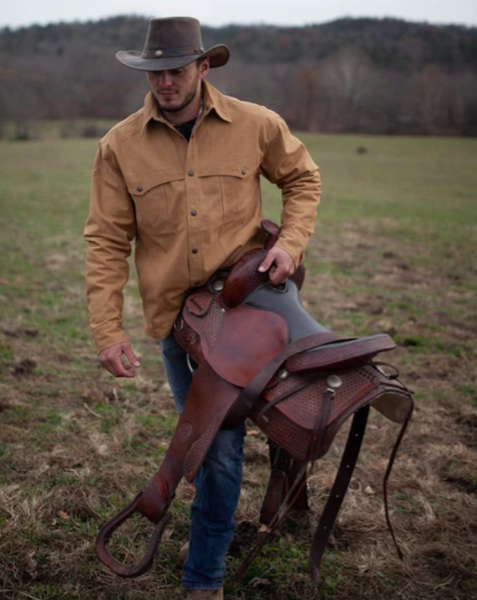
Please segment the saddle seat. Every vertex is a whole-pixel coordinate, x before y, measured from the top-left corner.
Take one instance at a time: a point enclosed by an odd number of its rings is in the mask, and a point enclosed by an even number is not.
[[[282,286],[275,287],[267,283],[262,283],[248,295],[240,306],[232,309],[227,308],[223,298],[225,294],[227,282],[215,279],[214,283],[219,292],[212,296],[208,290],[200,291],[186,299],[184,309],[175,330],[180,332],[181,340],[188,337],[183,333],[184,323],[192,330],[185,350],[200,362],[207,361],[216,373],[233,385],[244,387],[278,354],[290,344],[317,333],[315,347],[291,357],[284,362],[283,369],[289,373],[300,373],[322,371],[332,368],[343,368],[365,363],[381,352],[395,349],[395,343],[386,333],[358,339],[335,334],[315,320],[306,312],[300,299],[297,286],[291,279]],[[272,386],[277,382],[273,377],[267,385]]]

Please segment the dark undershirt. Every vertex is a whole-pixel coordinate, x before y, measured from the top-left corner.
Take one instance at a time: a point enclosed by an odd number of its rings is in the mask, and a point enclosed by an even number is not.
[[[190,140],[191,134],[194,126],[197,119],[195,118],[193,119],[180,125],[175,126],[175,128],[178,132],[182,134],[184,138],[188,141]]]

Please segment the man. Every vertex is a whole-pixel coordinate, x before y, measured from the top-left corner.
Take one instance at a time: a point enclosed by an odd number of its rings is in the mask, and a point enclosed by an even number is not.
[[[87,256],[87,294],[92,326],[101,364],[115,377],[134,377],[140,364],[122,329],[122,290],[128,278],[128,259],[133,239],[136,246],[135,260],[144,311],[146,333],[160,341],[167,374],[179,413],[183,407],[191,379],[185,355],[170,333],[187,289],[203,285],[216,270],[234,264],[244,252],[263,245],[262,219],[259,174],[281,187],[283,200],[282,229],[278,242],[268,253],[259,270],[268,271],[272,284],[283,283],[300,261],[313,228],[319,196],[319,171],[302,144],[291,134],[283,120],[269,109],[227,97],[205,81],[209,69],[226,65],[230,50],[222,44],[203,50],[199,22],[190,18],[151,19],[143,52],[132,51],[118,52],[117,59],[129,68],[145,71],[150,89],[143,108],[114,127],[100,142],[94,166],[90,213],[86,224]],[[243,439],[246,430],[243,424],[235,430],[220,430],[196,479],[196,494],[191,509],[190,544],[182,576],[188,600],[223,599],[222,587],[225,575],[225,556],[235,529],[234,513],[240,494]]]

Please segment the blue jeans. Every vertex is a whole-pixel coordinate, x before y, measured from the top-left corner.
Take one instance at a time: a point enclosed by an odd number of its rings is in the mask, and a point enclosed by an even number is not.
[[[191,522],[188,555],[183,568],[183,586],[187,589],[217,589],[223,586],[226,569],[225,557],[236,528],[235,511],[239,500],[242,476],[243,444],[246,426],[242,424],[234,430],[219,430],[194,481],[196,492],[191,508]],[[166,372],[179,414],[182,412],[192,377],[186,362],[186,353],[177,343],[172,334],[160,342]]]

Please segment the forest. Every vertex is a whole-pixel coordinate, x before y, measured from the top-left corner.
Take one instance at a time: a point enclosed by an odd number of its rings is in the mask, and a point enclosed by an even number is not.
[[[210,81],[224,93],[267,106],[282,115],[293,129],[305,132],[477,136],[477,28],[412,23],[396,19],[344,18],[329,23],[295,27],[229,25],[220,28],[202,27],[205,48],[217,43],[226,43],[232,52],[228,66],[210,73]],[[94,22],[63,23],[0,31],[0,132],[6,122],[16,122],[18,131],[28,132],[28,123],[40,119],[120,119],[141,106],[147,87],[143,74],[124,68],[114,58],[117,50],[142,49],[148,20],[144,17],[122,16]]]

